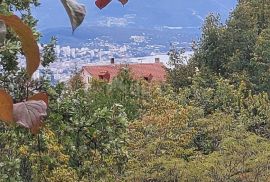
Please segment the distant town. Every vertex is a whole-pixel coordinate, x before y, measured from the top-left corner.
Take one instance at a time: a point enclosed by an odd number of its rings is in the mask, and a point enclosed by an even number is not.
[[[46,76],[47,79],[53,84],[60,82],[65,82],[69,80],[71,76],[80,71],[83,66],[91,64],[100,65],[109,64],[111,58],[115,58],[115,64],[128,63],[153,63],[155,60],[155,58],[159,58],[162,63],[166,66],[169,60],[169,56],[167,55],[169,48],[168,46],[158,44],[154,45],[149,44],[148,38],[144,36],[130,36],[130,42],[125,44],[111,43],[107,40],[99,38],[97,38],[89,43],[84,44],[83,46],[77,47],[66,46],[56,45],[55,50],[57,60],[48,67],[50,68],[45,68],[41,66],[34,74],[32,78],[36,79],[42,76]],[[20,66],[25,66],[24,56],[20,56]],[[173,43],[176,45],[181,46],[187,46],[187,43]],[[188,55],[192,54],[191,50],[186,52],[187,56]],[[41,52],[43,47],[39,44]]]

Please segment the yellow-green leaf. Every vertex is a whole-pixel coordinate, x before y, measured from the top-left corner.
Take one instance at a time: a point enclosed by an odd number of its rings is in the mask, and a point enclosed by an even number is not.
[[[18,16],[14,15],[7,16],[3,15],[0,15],[0,19],[4,21],[6,25],[13,29],[20,39],[22,43],[22,48],[26,58],[27,68],[26,66],[27,73],[28,73],[30,77],[38,68],[40,64],[40,55],[39,48],[36,41],[32,31],[31,28],[24,23],[22,21]]]

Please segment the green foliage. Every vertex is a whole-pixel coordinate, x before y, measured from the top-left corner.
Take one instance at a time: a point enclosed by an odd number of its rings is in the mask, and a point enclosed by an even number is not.
[[[49,66],[49,65],[55,61],[57,57],[56,56],[55,50],[54,49],[57,42],[56,38],[54,37],[52,37],[50,43],[48,43],[48,44],[44,46],[43,51],[43,56],[42,54],[43,59],[41,63],[42,66],[45,67]]]
[[[159,87],[152,90],[149,100],[146,104],[146,112],[142,118],[130,124],[129,129],[129,145],[128,150],[131,157],[127,166],[126,181],[244,181],[269,181],[269,157],[270,153],[269,148],[269,124],[267,115],[269,111],[269,100],[267,94],[252,95],[247,89],[243,82],[239,87],[230,84],[229,80],[218,77],[212,78],[210,85],[199,72],[194,78],[191,86],[185,89],[181,89],[177,95],[171,92],[164,93]]]
[[[1,70],[0,84],[11,92],[16,103],[36,91],[46,90],[50,97],[49,108],[49,115],[40,134],[34,136],[24,129],[19,127],[12,128],[0,123],[0,181],[64,181],[154,181],[158,182],[169,181],[260,181],[264,182],[270,181],[270,122],[269,77],[269,8],[270,4],[265,0],[241,0],[225,26],[221,24],[217,16],[211,15],[206,19],[201,40],[195,47],[195,53],[192,59],[188,60],[184,57],[181,50],[173,49],[169,52],[171,67],[168,71],[168,84],[159,85],[133,80],[129,70],[122,70],[117,77],[110,83],[98,80],[93,80],[89,88],[85,89],[79,74],[75,75],[68,85],[61,83],[54,87],[49,85],[44,79],[31,82],[27,81],[24,70],[20,70],[17,66],[16,57],[21,50],[21,45],[15,36],[9,30],[8,37],[0,49],[1,57],[0,66]],[[34,26],[36,22],[29,16],[30,5],[37,5],[36,1],[19,2],[5,1],[1,4],[1,12],[7,13],[11,10],[26,10],[24,18],[29,25]],[[51,42],[45,46],[43,54],[43,64],[47,67],[55,58],[54,50],[55,38]]]
[[[239,84],[240,84],[242,75],[244,75],[247,82],[249,82],[252,87],[252,91],[258,92],[263,91],[269,92],[269,55],[267,54],[269,38],[269,34],[270,12],[269,13],[270,2],[263,0],[256,1],[250,0],[246,0],[240,1],[238,5],[231,15],[225,25],[222,25],[218,17],[211,15],[206,19],[203,29],[203,34],[201,39],[195,49],[195,54],[192,61],[196,65],[197,65],[200,71],[210,74],[219,75],[223,76]]]
[[[194,74],[196,70],[196,69],[193,64],[189,62],[188,58],[185,56],[184,55],[185,51],[183,49],[179,50],[175,49],[177,48],[172,48],[169,52],[169,63],[170,69],[169,67],[167,71],[168,75],[167,73],[168,84],[169,82],[173,87],[176,92],[177,90],[178,92],[179,88],[184,87],[191,85],[192,77]]]
[[[46,80],[42,78],[33,81],[29,81],[28,77],[25,70],[18,66],[18,55],[23,54],[22,49],[22,44],[19,40],[17,35],[9,28],[4,44],[0,46],[0,83],[1,87],[9,91],[13,97],[15,102],[21,101],[29,96],[33,93],[40,91],[44,91],[47,84]],[[29,1],[23,1],[21,2],[17,1],[13,1],[5,0],[0,5],[0,10],[1,14],[9,14],[15,11],[20,11],[21,15],[21,19],[31,28],[36,39],[39,40],[40,36],[36,29],[37,21],[31,14],[31,7],[40,5],[37,0]],[[42,65],[46,67],[56,59],[55,53],[53,49],[56,43],[56,39],[52,38],[51,42],[44,47],[43,51],[42,60]]]
[[[136,119],[140,115],[141,107],[140,99],[144,94],[142,88],[143,83],[139,81],[133,80],[130,74],[129,70],[124,69],[120,71],[118,76],[113,80],[111,84],[106,84],[108,83],[103,81],[97,80],[92,80],[91,87],[89,91],[89,96],[92,100],[92,104],[91,108],[96,109],[102,106],[105,107],[111,107],[115,103],[123,105],[128,118],[130,120]]]
[[[210,14],[206,19],[204,24],[202,28],[202,36],[198,44],[194,48],[195,53],[192,62],[197,66],[199,70],[206,72],[209,71],[218,74],[225,74],[225,71],[223,65],[227,63],[224,59],[224,41],[222,35],[223,35],[224,27],[220,22],[220,17],[213,14]]]

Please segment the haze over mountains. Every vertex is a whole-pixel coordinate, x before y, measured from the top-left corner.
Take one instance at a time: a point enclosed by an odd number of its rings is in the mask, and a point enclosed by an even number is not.
[[[116,37],[115,40],[123,39],[126,40],[126,35],[142,32],[146,33],[153,30],[152,34],[157,34],[157,31],[173,30],[173,31],[161,33],[160,37],[163,42],[163,37],[171,33],[173,34],[177,31],[186,37],[184,34],[188,33],[187,35],[191,40],[191,36],[195,36],[199,34],[199,29],[202,24],[204,19],[210,12],[219,13],[223,20],[227,18],[230,12],[236,4],[236,0],[154,0],[130,0],[124,8],[117,0],[113,0],[107,7],[100,11],[94,4],[94,0],[79,0],[79,2],[85,4],[87,8],[87,15],[85,20],[72,38],[71,33],[69,20],[60,2],[55,0],[41,0],[41,6],[33,10],[35,15],[35,16],[39,18],[38,28],[43,32],[45,42],[52,35],[58,36],[60,43],[65,44],[74,42],[76,44],[82,40],[86,40],[100,36],[109,36]],[[119,38],[119,30],[123,37]]]
[[[87,8],[87,13],[86,20],[81,27],[98,26],[112,26],[145,28],[164,27],[162,26],[175,27],[197,27],[201,25],[205,16],[211,12],[219,13],[225,19],[236,3],[236,0],[163,0],[130,0],[126,6],[123,8],[117,0],[113,0],[107,7],[100,11],[94,4],[94,0],[91,1],[87,0],[79,0],[80,2],[85,4]],[[40,29],[43,29],[59,27],[67,27],[69,22],[67,15],[65,13],[60,1],[54,0],[41,0],[41,6],[34,11],[40,20],[39,25]]]
[[[117,0],[113,0],[106,8],[100,10],[94,5],[95,0],[77,0],[81,3],[84,3],[87,8],[87,15],[82,25],[72,34],[70,23],[67,15],[62,5],[60,0],[41,0],[41,6],[34,9],[34,15],[39,19],[38,28],[43,34],[41,42],[46,43],[50,40],[51,36],[56,36],[58,40],[58,44],[55,49],[57,54],[57,61],[50,66],[51,72],[51,82],[64,81],[69,79],[76,69],[80,69],[83,65],[91,63],[96,64],[107,63],[112,57],[116,58],[116,62],[151,62],[157,57],[161,58],[165,64],[169,59],[167,54],[172,44],[177,47],[185,48],[189,51],[192,40],[197,40],[200,36],[200,29],[206,16],[211,12],[220,14],[222,19],[225,20],[236,3],[236,0],[130,0],[124,8]],[[41,75],[45,72],[42,67],[36,74]]]

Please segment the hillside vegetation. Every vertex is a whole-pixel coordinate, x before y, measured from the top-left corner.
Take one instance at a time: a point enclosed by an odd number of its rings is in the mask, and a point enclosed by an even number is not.
[[[87,91],[77,74],[68,84],[59,84],[53,87],[44,79],[29,82],[26,78],[25,70],[19,69],[16,60],[16,53],[21,52],[21,45],[12,31],[8,32],[7,39],[0,49],[0,85],[12,95],[14,103],[19,102],[36,92],[45,91],[49,96],[48,115],[40,132],[34,135],[20,125],[11,127],[3,122],[0,123],[0,181],[17,181],[82,182],[95,181],[174,182],[181,181],[230,182],[270,182],[270,69],[270,0],[241,0],[224,25],[221,23],[218,16],[212,15],[208,16],[202,29],[201,39],[193,46],[194,56],[186,62],[181,50],[173,49],[169,52],[172,68],[168,70],[168,82],[160,85],[132,79],[128,70],[123,70],[111,84],[98,80],[93,80],[91,87]],[[42,63],[45,67],[56,59],[53,50],[54,38],[42,54]],[[25,10],[23,18],[33,28],[36,23],[30,13],[29,5],[37,1],[30,1],[22,5],[6,3]],[[1,4],[1,11],[9,9]]]

